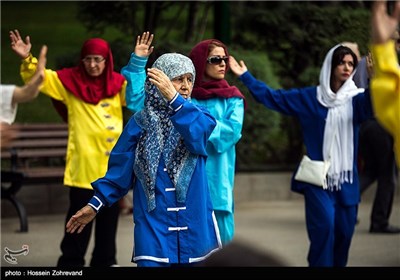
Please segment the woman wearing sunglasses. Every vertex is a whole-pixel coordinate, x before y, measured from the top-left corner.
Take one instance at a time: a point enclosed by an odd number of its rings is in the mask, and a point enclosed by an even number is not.
[[[208,157],[206,167],[209,186],[214,210],[219,228],[222,244],[225,245],[233,239],[235,226],[234,219],[234,181],[236,154],[235,146],[242,136],[242,129],[244,116],[245,98],[236,86],[230,86],[225,79],[225,75],[229,69],[228,62],[229,53],[226,46],[218,40],[214,39],[209,39],[198,43],[191,51],[189,56],[192,60],[196,70],[196,77],[194,87],[192,94],[192,101],[207,108],[217,121],[217,125],[210,137],[207,144],[207,149]]]

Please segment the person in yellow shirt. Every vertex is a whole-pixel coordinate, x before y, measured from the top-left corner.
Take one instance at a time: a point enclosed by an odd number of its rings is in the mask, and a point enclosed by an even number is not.
[[[109,155],[123,129],[123,112],[122,107],[126,105],[125,95],[127,82],[122,75],[114,71],[113,57],[109,43],[100,38],[92,38],[85,41],[81,49],[80,59],[77,66],[58,70],[45,69],[45,79],[41,88],[41,92],[64,104],[66,108],[68,128],[68,140],[65,171],[64,176],[64,185],[69,187],[69,208],[66,217],[66,221],[81,208],[86,205],[88,200],[93,196],[92,182],[101,177],[106,173]],[[98,267],[112,266],[117,264],[116,255],[116,234],[120,210],[118,204],[107,208],[96,217],[94,235],[94,247],[89,266]],[[64,236],[60,246],[62,254],[57,263],[57,267],[81,267],[85,265],[85,256],[91,236],[93,222],[85,227],[83,234],[78,236],[69,234],[64,230]],[[28,35],[23,41],[18,30],[14,30],[9,33],[12,49],[22,60],[20,72],[24,82],[28,82],[36,71],[37,65],[37,60],[31,53],[31,43]],[[144,107],[143,102],[137,107]]]
[[[397,166],[400,167],[400,70],[398,58],[395,49],[395,42],[390,38],[394,34],[400,23],[400,1],[395,1],[390,15],[387,10],[387,1],[374,1],[372,8],[371,26],[372,38],[371,50],[374,62],[374,75],[371,80],[370,84],[372,100],[376,117],[381,124],[387,131],[393,135],[394,141],[394,148],[396,156]]]

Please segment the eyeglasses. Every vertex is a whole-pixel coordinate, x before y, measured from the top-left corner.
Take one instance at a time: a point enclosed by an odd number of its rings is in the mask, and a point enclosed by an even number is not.
[[[225,56],[224,57],[216,56],[211,56],[207,58],[207,62],[210,64],[217,65],[221,64],[221,63],[223,60],[226,64],[228,61],[229,57]]]
[[[86,58],[82,59],[83,63],[88,64],[90,64],[93,60],[94,62],[94,63],[98,64],[106,60],[105,59],[104,57],[84,57]]]

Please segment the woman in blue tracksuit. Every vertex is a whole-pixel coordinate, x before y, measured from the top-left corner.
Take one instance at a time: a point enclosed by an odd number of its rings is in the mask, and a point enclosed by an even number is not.
[[[356,223],[358,204],[360,200],[358,175],[356,162],[357,156],[359,124],[373,115],[370,96],[367,90],[357,88],[354,83],[352,77],[357,64],[357,57],[349,48],[341,45],[336,45],[326,55],[320,74],[319,85],[310,87],[285,90],[281,89],[276,90],[257,80],[251,75],[243,61],[238,62],[231,56],[229,61],[231,69],[249,89],[255,99],[270,109],[295,117],[299,120],[308,157],[314,160],[327,160],[329,153],[331,157],[331,165],[328,171],[327,179],[328,185],[327,189],[307,183],[298,181],[292,176],[291,189],[304,195],[307,231],[310,242],[308,257],[309,266],[346,266],[348,260],[349,250]]]
[[[207,141],[217,123],[206,109],[189,102],[195,78],[195,69],[189,57],[175,53],[168,53],[159,57],[148,72],[145,84],[136,85],[136,90],[141,90],[145,96],[144,109],[134,114],[127,124],[114,148],[111,152],[106,175],[92,183],[95,194],[88,204],[76,213],[67,224],[67,231],[71,233],[81,231],[96,215],[104,206],[109,206],[116,202],[133,187],[134,245],[134,252],[132,260],[140,267],[149,266],[163,267],[174,266],[191,266],[202,261],[222,246],[208,188],[206,172],[206,147]],[[137,69],[138,65],[130,62],[124,70],[131,73],[128,83],[135,81],[134,76],[142,74],[144,69]]]

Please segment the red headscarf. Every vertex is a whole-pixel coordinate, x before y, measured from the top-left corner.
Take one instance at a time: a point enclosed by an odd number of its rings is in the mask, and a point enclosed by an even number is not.
[[[228,98],[235,97],[243,98],[245,103],[245,98],[238,88],[234,86],[230,86],[225,79],[217,80],[203,81],[207,60],[209,53],[209,44],[214,43],[224,48],[226,56],[230,56],[229,55],[227,48],[221,41],[214,39],[211,39],[202,41],[195,46],[191,51],[189,55],[194,65],[196,70],[196,74],[195,83],[191,96],[196,99],[208,99],[216,97]],[[227,63],[226,70],[229,70],[229,65]]]
[[[79,65],[75,67],[66,68],[56,71],[60,80],[66,89],[84,102],[92,104],[98,104],[100,100],[106,98],[114,96],[120,91],[125,80],[122,75],[114,71],[113,57],[110,46],[105,40],[98,38],[92,38],[85,41],[82,47],[81,52]],[[101,55],[106,59],[105,63],[106,63],[105,69],[101,75],[97,77],[90,76],[85,69],[82,59],[88,55]],[[60,114],[60,108],[56,108]],[[63,118],[65,120],[64,115]]]

